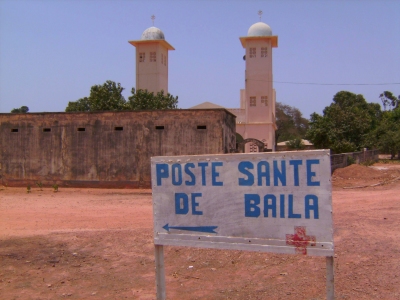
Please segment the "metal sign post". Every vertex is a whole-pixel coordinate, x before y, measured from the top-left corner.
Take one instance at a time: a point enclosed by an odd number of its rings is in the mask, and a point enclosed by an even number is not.
[[[294,152],[204,155],[171,157],[152,157],[151,162],[154,224],[154,239],[156,258],[157,290],[157,299],[165,299],[164,263],[162,245],[168,245],[240,250],[247,250],[280,253],[327,256],[327,299],[333,299],[333,259],[334,249],[333,240],[330,150],[313,150]]]

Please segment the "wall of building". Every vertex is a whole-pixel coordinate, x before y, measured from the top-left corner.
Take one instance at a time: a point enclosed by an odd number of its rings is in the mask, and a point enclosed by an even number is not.
[[[150,157],[162,155],[187,155],[229,153],[231,148],[235,148],[235,116],[224,109],[197,110],[176,110],[121,112],[76,113],[39,113],[17,114],[0,114],[0,180],[4,185],[15,186],[25,186],[40,181],[45,185],[107,187],[150,187]]]

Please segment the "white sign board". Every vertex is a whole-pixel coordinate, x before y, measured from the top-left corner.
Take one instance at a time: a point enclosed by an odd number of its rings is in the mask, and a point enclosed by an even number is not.
[[[313,150],[310,151],[262,153],[206,155],[162,157],[151,157],[154,224],[154,245],[170,245],[260,251],[282,253],[296,253],[309,255],[334,256],[333,239],[330,154],[328,150]]]

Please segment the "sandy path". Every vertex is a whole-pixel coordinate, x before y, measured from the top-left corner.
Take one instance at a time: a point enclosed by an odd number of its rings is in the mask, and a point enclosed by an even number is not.
[[[3,188],[0,192],[0,299],[155,299],[154,257],[152,239],[152,218],[151,195],[149,190],[62,189],[56,194],[49,187],[40,192],[36,187],[29,195],[24,188]],[[325,258],[236,251],[229,251],[175,247],[165,247],[166,274],[168,299],[325,299]],[[379,187],[350,190],[335,188],[333,194],[335,253],[336,299],[400,299],[400,230],[400,181]]]

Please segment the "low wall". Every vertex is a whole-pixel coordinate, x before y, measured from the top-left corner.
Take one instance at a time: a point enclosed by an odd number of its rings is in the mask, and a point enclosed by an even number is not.
[[[338,168],[343,168],[349,165],[351,160],[352,161],[358,164],[367,161],[377,161],[379,158],[379,150],[368,150],[360,152],[356,152],[337,154],[331,155],[331,172]]]

